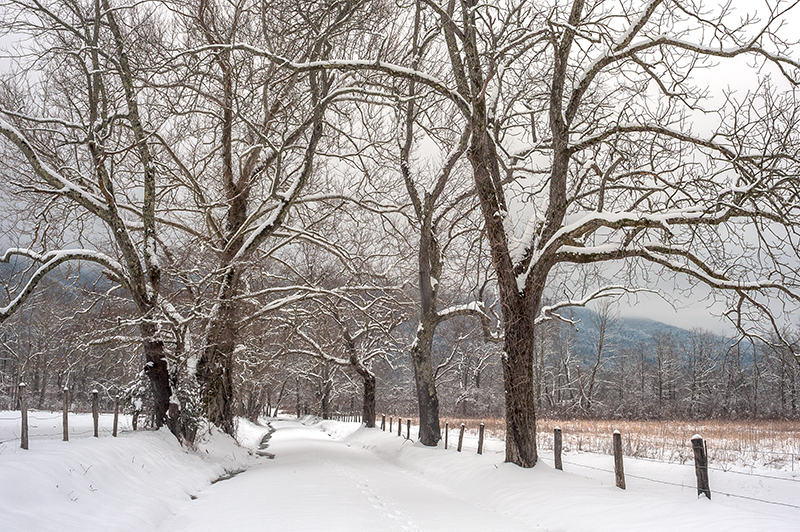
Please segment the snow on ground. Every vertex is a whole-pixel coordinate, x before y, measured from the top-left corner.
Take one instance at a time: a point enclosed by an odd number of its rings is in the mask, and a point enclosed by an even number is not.
[[[710,471],[713,500],[697,499],[692,466],[626,458],[627,490],[615,488],[611,456],[575,452],[564,454],[564,471],[553,470],[549,455],[530,471],[502,463],[502,442],[488,440],[484,456],[475,455],[475,441],[466,437],[463,452],[426,447],[377,429],[366,429],[355,423],[291,419],[268,420],[275,431],[267,444],[273,460],[254,452],[270,429],[240,420],[239,438],[251,453],[216,433],[194,451],[186,451],[166,432],[126,432],[116,439],[104,432],[99,439],[76,435],[90,427],[90,416],[77,417],[75,437],[68,443],[60,441],[60,423],[42,420],[50,414],[35,412],[41,426],[31,430],[31,451],[20,451],[15,435],[14,412],[0,412],[0,527],[1,531],[114,530],[175,532],[234,531],[399,531],[540,530],[563,531],[674,531],[687,530],[800,531],[800,479],[794,471]],[[792,505],[783,506],[722,495],[722,491]],[[247,471],[211,485],[226,471],[247,467]]]
[[[29,412],[30,451],[19,449],[19,412],[0,411],[0,532],[97,531],[150,531],[220,476],[250,466],[257,460],[246,450],[236,445],[232,439],[215,431],[203,433],[196,451],[188,451],[165,429],[158,431],[121,432],[118,438],[111,437],[112,415],[100,415],[100,438],[93,438],[91,414],[70,414],[70,442],[62,442],[61,413]],[[245,426],[244,431],[253,440],[252,432],[266,432],[267,428]],[[120,429],[130,429],[130,418],[121,418]]]

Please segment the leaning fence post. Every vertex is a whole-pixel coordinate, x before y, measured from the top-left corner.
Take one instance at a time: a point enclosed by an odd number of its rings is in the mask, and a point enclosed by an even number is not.
[[[63,437],[63,441],[69,441],[68,424],[68,417],[69,395],[69,389],[65,386],[63,390],[63,404],[62,421]]]
[[[480,423],[479,428],[479,434],[478,445],[477,454],[482,454],[483,450],[484,436],[484,429],[485,431],[484,423]]]
[[[410,434],[411,422],[410,418],[408,419],[407,420],[407,432],[406,439],[410,439]]]
[[[444,446],[445,451],[448,447],[448,445],[449,423],[447,421],[445,424],[444,444]]]
[[[460,452],[462,451],[463,440],[465,429],[465,425],[463,422],[460,426],[459,438],[458,443],[457,451]]]
[[[119,406],[119,396],[115,396],[114,401],[114,412],[113,423],[112,436],[117,438],[118,428]]]
[[[99,417],[98,390],[94,389],[92,392],[92,411],[94,430],[93,437],[99,437],[98,429],[99,427]]]
[[[558,427],[554,427],[554,465],[555,469],[559,470],[563,470],[562,459],[562,430]]]
[[[381,421],[381,430],[384,431],[386,430],[386,418],[385,414],[382,414]]]
[[[695,461],[695,469],[697,480],[697,496],[704,495],[711,500],[711,493],[709,483],[707,448],[701,435],[697,434],[691,438]]]
[[[28,421],[26,399],[26,384],[22,381],[19,385],[19,401],[21,417],[21,442],[20,447],[25,450],[29,450],[29,442]]]
[[[616,486],[622,489],[626,489],[624,472],[621,433],[616,429],[613,434],[613,447],[615,466],[615,472]]]

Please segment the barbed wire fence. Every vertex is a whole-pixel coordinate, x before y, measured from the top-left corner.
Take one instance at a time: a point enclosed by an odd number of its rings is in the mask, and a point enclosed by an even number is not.
[[[713,471],[720,474],[729,474],[790,483],[800,483],[800,477],[784,477],[753,471],[732,470],[731,466],[713,466],[707,463],[703,466],[708,471]],[[791,464],[792,471],[794,471],[794,464],[798,459],[798,453],[791,452],[738,449],[721,447],[711,449],[740,455],[747,454],[766,456],[777,455],[785,457]],[[796,504],[714,489],[714,494],[722,496],[796,509],[800,509],[800,504]],[[393,433],[406,439],[411,439],[410,430],[403,426],[402,434],[395,428],[402,418],[398,416],[388,416],[382,415],[377,426],[384,430],[388,429]],[[625,473],[626,477],[653,483],[686,489],[694,489],[696,485],[690,485],[685,482],[677,482],[649,477],[645,475]],[[628,455],[631,459],[695,469],[697,465],[686,460],[666,460],[649,457]],[[458,451],[462,451],[465,424],[454,423],[452,427],[446,422],[443,434],[446,448],[453,448],[453,444],[448,442],[451,430],[458,431]],[[614,468],[607,468],[584,464],[562,458],[561,463],[571,466],[608,473],[610,478],[614,478],[615,472]],[[483,433],[481,429],[484,423],[480,423],[477,428],[466,430],[472,438],[478,435],[478,448],[483,451]],[[552,439],[540,437],[539,450],[554,452],[555,435]],[[581,453],[607,456],[611,453],[581,449]],[[341,420],[357,422],[361,419],[357,417],[342,417]],[[502,442],[502,439],[489,437],[489,439]],[[489,451],[493,454],[501,454],[501,451]],[[540,459],[549,460],[540,455]],[[551,443],[548,448],[545,442]]]

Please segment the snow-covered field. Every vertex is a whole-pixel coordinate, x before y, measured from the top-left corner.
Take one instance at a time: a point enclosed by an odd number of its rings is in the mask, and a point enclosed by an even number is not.
[[[697,499],[692,466],[626,458],[627,491],[614,487],[611,456],[576,452],[564,454],[564,472],[554,470],[549,455],[531,471],[502,463],[502,442],[489,440],[484,455],[476,455],[474,441],[468,438],[463,452],[424,447],[378,429],[365,429],[354,423],[285,419],[268,421],[275,430],[267,447],[274,459],[258,455],[257,447],[270,428],[239,422],[241,447],[217,432],[206,436],[194,452],[181,448],[168,432],[123,432],[118,439],[110,437],[110,416],[101,418],[101,438],[91,438],[91,418],[87,415],[71,415],[73,431],[70,442],[61,442],[60,415],[33,411],[30,451],[18,449],[18,412],[0,412],[0,531],[98,531],[115,530],[176,532],[281,530],[285,531],[440,530],[666,531],[687,530],[800,531],[800,473],[784,470],[743,468],[711,471],[712,500]],[[246,468],[245,472],[213,484],[227,472]]]

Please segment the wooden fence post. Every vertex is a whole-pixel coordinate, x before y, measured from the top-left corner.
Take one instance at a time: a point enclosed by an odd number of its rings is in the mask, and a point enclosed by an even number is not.
[[[19,385],[19,401],[21,417],[21,442],[20,447],[25,450],[29,450],[29,433],[27,409],[26,398],[27,392],[25,383],[21,382]]]
[[[65,386],[63,390],[62,422],[63,436],[63,441],[69,441],[68,422],[69,393],[69,389]]]
[[[449,428],[449,424],[447,421],[445,424],[444,444],[445,451],[448,447],[448,440]]]
[[[485,431],[484,423],[480,423],[479,428],[479,432],[478,447],[477,454],[482,455],[483,450],[484,438],[484,429]]]
[[[697,496],[704,495],[711,500],[711,493],[709,483],[707,450],[703,437],[696,433],[691,439],[694,454],[695,464],[695,469],[697,480]]]
[[[460,452],[462,451],[463,440],[465,429],[465,425],[463,422],[460,426],[459,438],[458,443],[457,451]]]
[[[99,431],[98,433],[99,425],[99,417],[98,390],[94,389],[92,392],[92,413],[94,429],[93,437],[99,437]]]
[[[616,429],[613,434],[613,447],[615,466],[615,472],[616,486],[622,489],[626,489],[623,464],[623,457],[622,448],[621,433]]]
[[[381,430],[384,431],[386,430],[386,418],[385,414],[382,414],[381,421]]]
[[[397,436],[401,436],[402,424],[402,418],[400,417],[398,417],[397,434]]]
[[[393,422],[393,418],[391,415],[389,418],[389,426],[388,430],[390,434],[393,433],[393,429],[392,426]]]
[[[407,433],[406,438],[407,440],[410,439],[410,432],[411,422],[410,418],[408,419],[407,420]]]
[[[554,465],[555,469],[559,470],[563,470],[562,459],[562,430],[558,427],[554,427]]]
[[[112,436],[117,438],[118,428],[119,406],[119,396],[117,395],[114,399],[114,412],[113,423]]]

